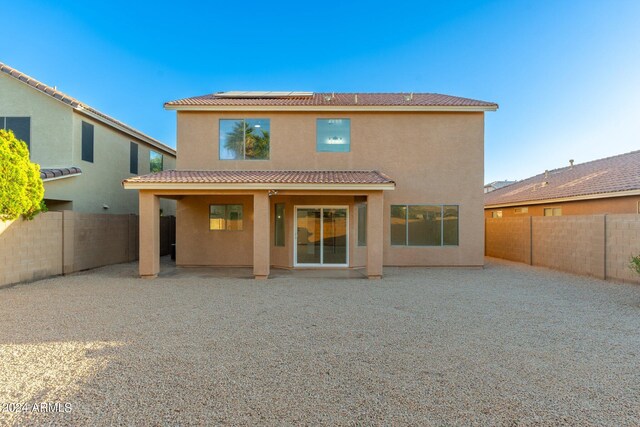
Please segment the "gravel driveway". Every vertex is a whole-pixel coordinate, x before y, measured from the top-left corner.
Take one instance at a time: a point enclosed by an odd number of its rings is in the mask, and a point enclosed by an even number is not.
[[[284,276],[263,282],[229,277],[213,278],[195,273],[169,275],[150,281],[134,278],[137,264],[126,264],[0,289],[0,405],[0,424],[134,424],[138,425],[241,424],[295,425],[306,424],[385,425],[640,425],[640,286],[608,282],[490,259],[485,269],[385,269],[386,278],[380,281]],[[51,413],[33,412],[33,403],[52,402]],[[27,412],[7,412],[8,403],[28,403]]]

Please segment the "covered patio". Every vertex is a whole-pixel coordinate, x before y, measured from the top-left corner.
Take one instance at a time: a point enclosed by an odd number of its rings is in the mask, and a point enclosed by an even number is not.
[[[145,278],[155,278],[160,271],[159,243],[159,200],[164,197],[178,200],[177,219],[177,266],[251,267],[254,279],[265,279],[269,277],[272,266],[285,268],[365,268],[367,277],[371,279],[382,278],[383,255],[384,191],[395,189],[395,183],[388,176],[376,171],[176,171],[172,170],[127,179],[123,182],[124,188],[139,190],[140,233],[139,274]],[[327,226],[333,214],[341,214],[344,260],[309,265],[308,260],[330,258],[325,247],[326,236],[332,234]],[[213,228],[206,229],[213,206],[239,206],[234,218],[241,228],[227,228],[234,231],[212,232]],[[300,225],[299,214],[317,216],[313,234]],[[366,206],[357,226],[362,227],[361,236],[356,236],[355,228],[348,224],[356,222],[356,206]],[[281,234],[275,235],[274,218],[286,217]],[[301,257],[299,248],[310,251],[311,257]],[[366,245],[356,244],[356,240],[366,240]],[[220,221],[232,221],[225,216]]]

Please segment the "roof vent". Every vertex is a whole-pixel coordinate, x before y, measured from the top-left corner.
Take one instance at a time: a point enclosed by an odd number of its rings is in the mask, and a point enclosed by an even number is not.
[[[404,99],[408,102],[413,100],[413,95],[414,95],[412,91],[410,94],[405,94]]]
[[[547,170],[545,170],[544,175],[545,179],[547,179],[549,175],[549,171]]]
[[[292,98],[309,97],[313,96],[313,92],[289,92],[285,91],[281,92],[275,91],[228,91],[226,92],[219,92],[215,94],[216,97],[221,98]]]
[[[574,165],[574,159],[570,159],[569,161],[570,165],[571,170],[572,169]]]

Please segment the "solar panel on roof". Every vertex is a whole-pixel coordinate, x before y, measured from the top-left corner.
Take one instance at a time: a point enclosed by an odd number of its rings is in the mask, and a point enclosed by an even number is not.
[[[222,92],[216,93],[216,97],[223,98],[288,98],[305,97],[309,97],[313,96],[313,92],[279,91],[228,91],[226,92]]]

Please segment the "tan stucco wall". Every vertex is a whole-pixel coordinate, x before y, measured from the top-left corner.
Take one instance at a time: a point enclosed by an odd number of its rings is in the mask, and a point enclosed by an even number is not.
[[[545,208],[562,208],[562,215],[581,215],[604,214],[629,214],[638,213],[638,203],[640,203],[640,196],[628,196],[624,197],[616,197],[599,199],[575,201],[534,205],[525,204],[518,206],[514,206],[499,208],[485,209],[485,218],[491,218],[493,211],[502,211],[503,218],[510,217],[543,216]],[[528,213],[515,213],[515,208],[528,207]]]
[[[371,113],[355,112],[331,114],[312,112],[250,113],[178,112],[178,169],[267,170],[302,169],[321,170],[357,170],[370,169],[382,171],[395,179],[397,190],[384,192],[384,265],[482,265],[484,248],[483,197],[483,178],[484,122],[482,113]],[[452,204],[460,206],[459,238],[460,245],[456,247],[391,247],[389,238],[391,204]],[[219,160],[218,137],[218,126],[220,118],[252,118],[270,118],[271,142],[270,160],[258,161],[235,161]],[[316,153],[316,118],[351,118],[351,151],[347,153]]]
[[[531,217],[524,218],[508,218],[494,219],[490,218],[486,219],[485,252],[486,256],[501,258],[524,263],[531,263]]]
[[[52,204],[53,209],[65,209],[71,206],[76,212],[121,214],[138,212],[138,192],[122,189],[122,180],[135,175],[129,173],[130,141],[138,143],[139,175],[149,173],[149,153],[151,146],[138,139],[77,113],[70,107],[2,73],[0,77],[0,116],[31,116],[31,160],[44,168],[51,168],[75,166],[80,167],[83,173],[79,176],[45,182],[45,199],[65,201],[73,201],[72,205]],[[94,163],[81,160],[81,124],[83,120],[94,125]],[[160,205],[165,215],[175,215],[175,202],[171,200],[163,200]],[[164,169],[175,169],[175,157],[164,152]],[[110,207],[107,211],[102,208],[105,204]]]
[[[39,215],[31,221],[25,221],[21,219],[13,221],[0,221],[0,285],[34,280],[54,275],[62,274],[62,223],[63,217],[61,212],[48,212]]]

